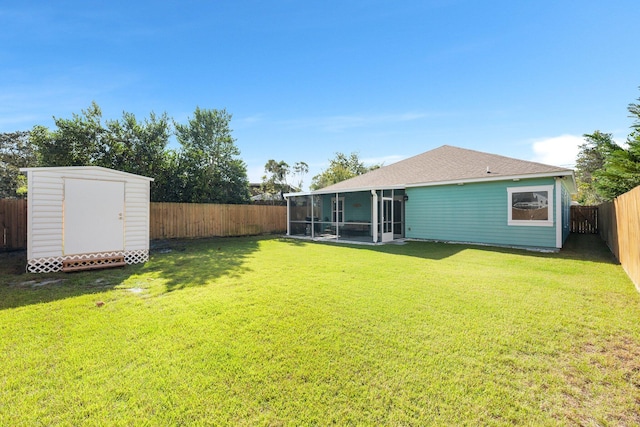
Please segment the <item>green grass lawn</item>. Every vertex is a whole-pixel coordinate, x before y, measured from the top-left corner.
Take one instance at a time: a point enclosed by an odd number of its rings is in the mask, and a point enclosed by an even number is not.
[[[512,425],[640,425],[640,295],[598,237],[572,236],[565,250],[553,255],[506,249],[414,242],[405,245],[367,246],[330,245],[272,238],[236,238],[170,243],[171,253],[155,252],[147,264],[115,269],[67,274],[23,275],[23,254],[0,254],[0,425]]]

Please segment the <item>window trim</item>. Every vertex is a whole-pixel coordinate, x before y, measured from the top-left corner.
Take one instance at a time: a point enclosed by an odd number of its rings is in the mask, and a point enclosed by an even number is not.
[[[555,212],[553,208],[554,200],[554,196],[553,185],[541,185],[537,186],[507,187],[508,199],[507,197],[508,207],[507,205],[508,213],[508,226],[539,226],[550,227],[554,225],[554,220],[553,220]],[[530,192],[539,192],[541,191],[546,191],[549,195],[547,207],[548,219],[546,220],[516,220],[512,219],[513,193]]]

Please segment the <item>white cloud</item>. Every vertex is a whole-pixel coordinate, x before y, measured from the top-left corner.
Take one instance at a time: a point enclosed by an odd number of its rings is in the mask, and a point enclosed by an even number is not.
[[[579,146],[585,142],[582,136],[570,135],[569,134],[533,141],[532,148],[534,154],[533,161],[555,166],[570,167],[574,167],[579,150]]]

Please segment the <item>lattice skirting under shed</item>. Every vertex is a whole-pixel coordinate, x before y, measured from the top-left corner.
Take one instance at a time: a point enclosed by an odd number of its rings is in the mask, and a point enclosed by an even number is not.
[[[135,250],[133,251],[121,251],[97,253],[82,255],[76,255],[56,257],[50,257],[29,259],[27,263],[27,272],[34,273],[43,273],[58,272],[62,270],[64,261],[85,260],[89,260],[101,258],[123,256],[126,264],[130,264],[143,263],[149,260],[149,250]]]

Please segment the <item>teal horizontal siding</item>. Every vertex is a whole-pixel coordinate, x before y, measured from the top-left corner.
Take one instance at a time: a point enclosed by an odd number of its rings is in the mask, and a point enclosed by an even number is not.
[[[406,220],[405,231],[408,238],[518,246],[555,248],[556,242],[555,226],[508,226],[508,197],[507,188],[523,186],[554,185],[554,178],[542,178],[529,180],[477,183],[411,188],[406,190],[409,199],[406,205]],[[555,216],[555,199],[552,216]],[[554,190],[552,197],[556,199]]]
[[[372,197],[370,192],[355,192],[353,193],[339,193],[339,197],[344,197],[344,219],[348,222],[371,222],[371,201]],[[327,221],[331,221],[332,215],[331,209],[332,207],[331,201],[335,196],[335,194],[327,194],[321,196],[322,204],[322,216],[321,220]]]

